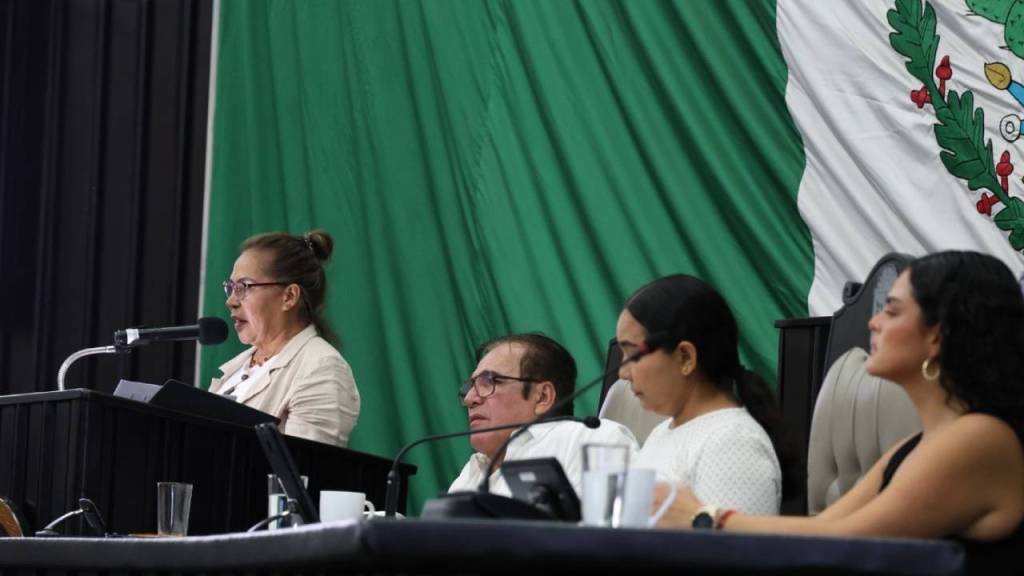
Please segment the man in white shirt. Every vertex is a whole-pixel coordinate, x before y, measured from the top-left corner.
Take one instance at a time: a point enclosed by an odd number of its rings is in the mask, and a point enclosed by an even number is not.
[[[471,430],[529,421],[545,416],[571,415],[574,409],[571,402],[560,408],[557,413],[550,412],[557,400],[573,394],[577,372],[574,359],[560,344],[538,332],[505,336],[484,344],[477,351],[478,363],[471,377],[460,387]],[[470,435],[470,442],[475,451],[458,477],[449,488],[449,492],[477,490],[492,459],[498,458],[498,468],[490,480],[492,493],[509,496],[509,488],[500,474],[500,462],[553,456],[559,461],[575,490],[580,493],[582,469],[582,445],[590,443],[628,445],[635,454],[637,444],[629,430],[615,422],[603,420],[600,427],[592,429],[573,421],[548,422],[532,426],[511,443],[504,454],[496,454],[501,445],[515,430],[511,429]]]

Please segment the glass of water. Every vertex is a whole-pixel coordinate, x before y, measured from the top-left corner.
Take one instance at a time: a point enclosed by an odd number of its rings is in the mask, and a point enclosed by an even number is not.
[[[288,507],[288,500],[283,487],[277,475],[273,474],[267,474],[268,496],[268,501],[267,518],[283,513]],[[283,519],[275,520],[268,525],[268,529],[275,529],[296,526],[302,524],[297,517],[290,516]],[[300,477],[304,488],[308,488],[308,477],[304,475]]]
[[[175,482],[158,482],[157,487],[158,496],[157,525],[157,533],[162,536],[186,536],[188,529],[191,499],[193,486],[191,484]]]
[[[630,450],[627,445],[595,444],[585,444],[582,448],[583,452],[582,505],[582,521],[585,526],[619,527],[622,523],[624,498]]]

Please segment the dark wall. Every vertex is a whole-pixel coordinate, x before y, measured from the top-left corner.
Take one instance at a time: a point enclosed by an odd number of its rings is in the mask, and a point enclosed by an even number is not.
[[[0,394],[56,389],[56,370],[67,355],[81,348],[112,344],[112,331],[129,326],[194,323],[198,308],[211,27],[213,0],[0,0],[0,296]],[[152,346],[129,355],[86,358],[68,373],[67,386],[112,390],[120,377],[160,383],[169,376],[191,382],[194,377],[195,345]]]

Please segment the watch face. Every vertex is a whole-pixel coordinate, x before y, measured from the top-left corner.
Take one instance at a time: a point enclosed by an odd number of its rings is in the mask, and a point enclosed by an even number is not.
[[[714,520],[708,512],[701,511],[695,516],[692,522],[692,528],[697,529],[709,529],[713,528]]]

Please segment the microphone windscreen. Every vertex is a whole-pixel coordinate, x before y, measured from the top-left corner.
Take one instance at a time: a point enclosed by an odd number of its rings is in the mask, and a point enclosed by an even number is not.
[[[223,319],[216,317],[205,317],[198,320],[199,332],[199,344],[204,345],[219,344],[225,341],[228,335],[228,327],[226,323]]]
[[[601,426],[601,421],[599,417],[595,416],[587,416],[583,418],[582,422],[587,428],[595,429]]]

